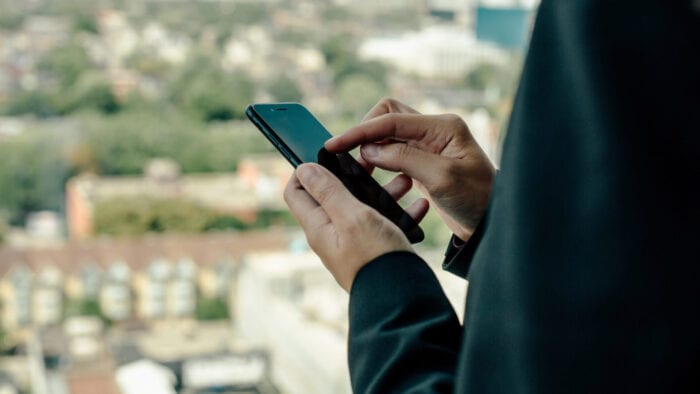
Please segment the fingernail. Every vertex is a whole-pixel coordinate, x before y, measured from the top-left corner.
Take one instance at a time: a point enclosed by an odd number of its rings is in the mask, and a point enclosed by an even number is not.
[[[379,154],[379,147],[375,144],[370,144],[362,146],[362,150],[363,156],[365,156],[371,158],[377,157]]]
[[[307,182],[308,182],[317,175],[317,169],[312,165],[302,165],[297,168],[297,176],[302,183]]]

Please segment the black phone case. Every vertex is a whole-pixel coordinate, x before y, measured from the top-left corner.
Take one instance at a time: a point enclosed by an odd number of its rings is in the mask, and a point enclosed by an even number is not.
[[[359,200],[377,210],[399,227],[407,237],[412,244],[424,240],[424,232],[409,214],[404,211],[386,190],[377,183],[354,158],[347,153],[333,154],[322,148],[318,154],[318,162],[339,178],[348,190]]]

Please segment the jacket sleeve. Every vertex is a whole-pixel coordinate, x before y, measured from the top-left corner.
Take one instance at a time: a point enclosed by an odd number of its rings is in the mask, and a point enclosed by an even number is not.
[[[464,279],[467,279],[470,266],[476,250],[480,243],[486,229],[487,224],[488,210],[469,239],[465,242],[454,235],[452,237],[445,252],[442,268],[447,271]]]
[[[358,272],[350,292],[349,365],[353,391],[357,393],[452,393],[455,372],[460,345],[462,328],[450,304],[432,271],[421,258],[411,252],[393,252],[379,257],[366,265]]]

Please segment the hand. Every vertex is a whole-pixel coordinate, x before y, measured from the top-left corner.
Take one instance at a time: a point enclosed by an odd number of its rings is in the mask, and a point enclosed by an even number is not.
[[[288,183],[284,193],[284,197],[292,212],[304,230],[309,244],[320,258],[342,288],[349,292],[357,272],[366,264],[375,258],[389,252],[403,250],[412,251],[411,245],[399,228],[372,208],[357,200],[334,175],[320,165],[310,163],[300,165]],[[397,177],[385,187],[395,200],[404,195],[411,187],[410,179],[406,177]],[[407,210],[418,222],[427,211],[427,201],[419,200]]]
[[[419,187],[432,201],[441,217],[454,233],[464,241],[469,238],[485,213],[490,196],[495,170],[487,156],[474,139],[464,121],[456,115],[423,115],[396,100],[383,99],[370,111],[363,122],[344,133],[327,141],[325,146],[328,151],[337,153],[350,150],[361,144],[361,156],[359,160],[370,172],[374,166],[393,171],[402,172],[415,180]]]

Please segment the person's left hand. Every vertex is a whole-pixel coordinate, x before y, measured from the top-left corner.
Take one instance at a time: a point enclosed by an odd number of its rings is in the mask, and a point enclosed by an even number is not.
[[[322,166],[310,162],[299,166],[288,183],[284,193],[284,197],[292,213],[303,228],[310,246],[320,258],[342,288],[349,292],[357,272],[366,264],[375,258],[392,251],[413,251],[409,241],[398,227],[375,210],[356,199],[336,177]],[[411,188],[410,177],[398,176],[384,188],[397,200]],[[406,210],[418,222],[428,210],[427,201],[420,199]]]

